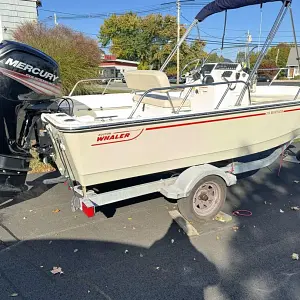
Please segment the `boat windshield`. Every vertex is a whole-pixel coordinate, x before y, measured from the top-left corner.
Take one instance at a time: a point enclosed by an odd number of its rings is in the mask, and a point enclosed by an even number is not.
[[[217,64],[204,64],[201,69],[202,69],[203,74],[205,75],[210,74],[216,65]]]

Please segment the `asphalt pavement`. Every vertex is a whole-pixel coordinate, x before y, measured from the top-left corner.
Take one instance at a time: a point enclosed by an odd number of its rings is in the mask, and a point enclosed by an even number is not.
[[[175,210],[177,206],[156,194],[104,207],[94,217],[89,219],[80,211],[72,213],[70,209],[71,192],[62,184],[50,187],[43,186],[42,181],[53,174],[29,176],[30,191],[13,199],[9,197],[0,199],[0,299],[79,299],[198,299],[244,299],[283,300],[300,299],[300,261],[291,259],[293,253],[300,253],[300,211],[293,211],[291,207],[300,206],[300,170],[298,164],[284,162],[279,174],[279,161],[249,177],[239,179],[238,184],[229,189],[226,205],[222,210],[229,214],[238,209],[246,209],[252,212],[251,217],[234,217],[228,224],[212,221],[193,224],[200,234],[189,238],[170,216],[168,211]],[[60,267],[63,273],[52,274],[53,267]]]

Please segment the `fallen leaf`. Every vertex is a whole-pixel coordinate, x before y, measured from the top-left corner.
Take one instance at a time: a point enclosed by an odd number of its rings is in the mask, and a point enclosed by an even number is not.
[[[214,219],[217,221],[224,223],[227,223],[232,221],[232,217],[227,214],[223,213],[224,212],[219,212],[215,217]]]
[[[292,210],[299,211],[300,210],[299,206],[294,206],[296,207],[291,207]]]
[[[18,293],[13,293],[9,296],[12,297],[17,297],[18,295]]]
[[[133,219],[131,218],[130,216],[128,219],[129,221]]]
[[[295,253],[292,254],[292,259],[295,260],[299,260],[299,254]]]
[[[240,227],[235,226],[232,228],[235,232],[240,229],[238,228]]]
[[[280,213],[284,213],[284,211],[280,209]]]
[[[215,238],[218,240],[220,240],[220,237],[218,236]]]
[[[133,231],[134,230],[137,228],[133,227]]]
[[[60,210],[58,209],[56,209],[51,212],[56,213],[60,212]]]
[[[53,270],[52,268],[51,273],[55,275],[56,274],[63,274],[62,268],[60,267],[53,267]]]

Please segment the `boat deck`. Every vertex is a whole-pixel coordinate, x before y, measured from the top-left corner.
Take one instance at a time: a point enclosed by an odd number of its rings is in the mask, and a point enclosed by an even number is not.
[[[295,97],[295,95],[274,95],[267,97],[269,96],[263,96],[255,95],[257,96],[252,96],[251,99],[252,104],[262,104],[271,102],[275,103],[273,102],[292,101],[293,101]]]

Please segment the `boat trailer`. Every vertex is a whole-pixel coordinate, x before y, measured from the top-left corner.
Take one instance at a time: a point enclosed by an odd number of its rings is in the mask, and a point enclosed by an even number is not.
[[[93,190],[89,190],[79,185],[73,187],[69,183],[69,188],[73,191],[74,195],[71,201],[71,209],[73,212],[80,210],[84,212],[86,216],[90,218],[94,216],[97,207],[106,205],[158,192],[168,199],[177,200],[179,210],[185,219],[189,220],[198,221],[201,219],[211,219],[220,212],[223,205],[226,199],[226,193],[227,187],[237,184],[237,175],[254,171],[264,168],[272,164],[281,156],[282,160],[286,160],[287,152],[292,143],[292,141],[274,150],[271,154],[262,158],[247,162],[236,161],[220,167],[210,164],[206,164],[189,167],[179,174],[174,175],[166,179],[157,180],[146,183],[129,186],[119,189],[98,193]],[[212,201],[211,213],[209,215],[206,207],[205,215],[201,216],[201,203]],[[246,160],[242,157],[241,160]]]

